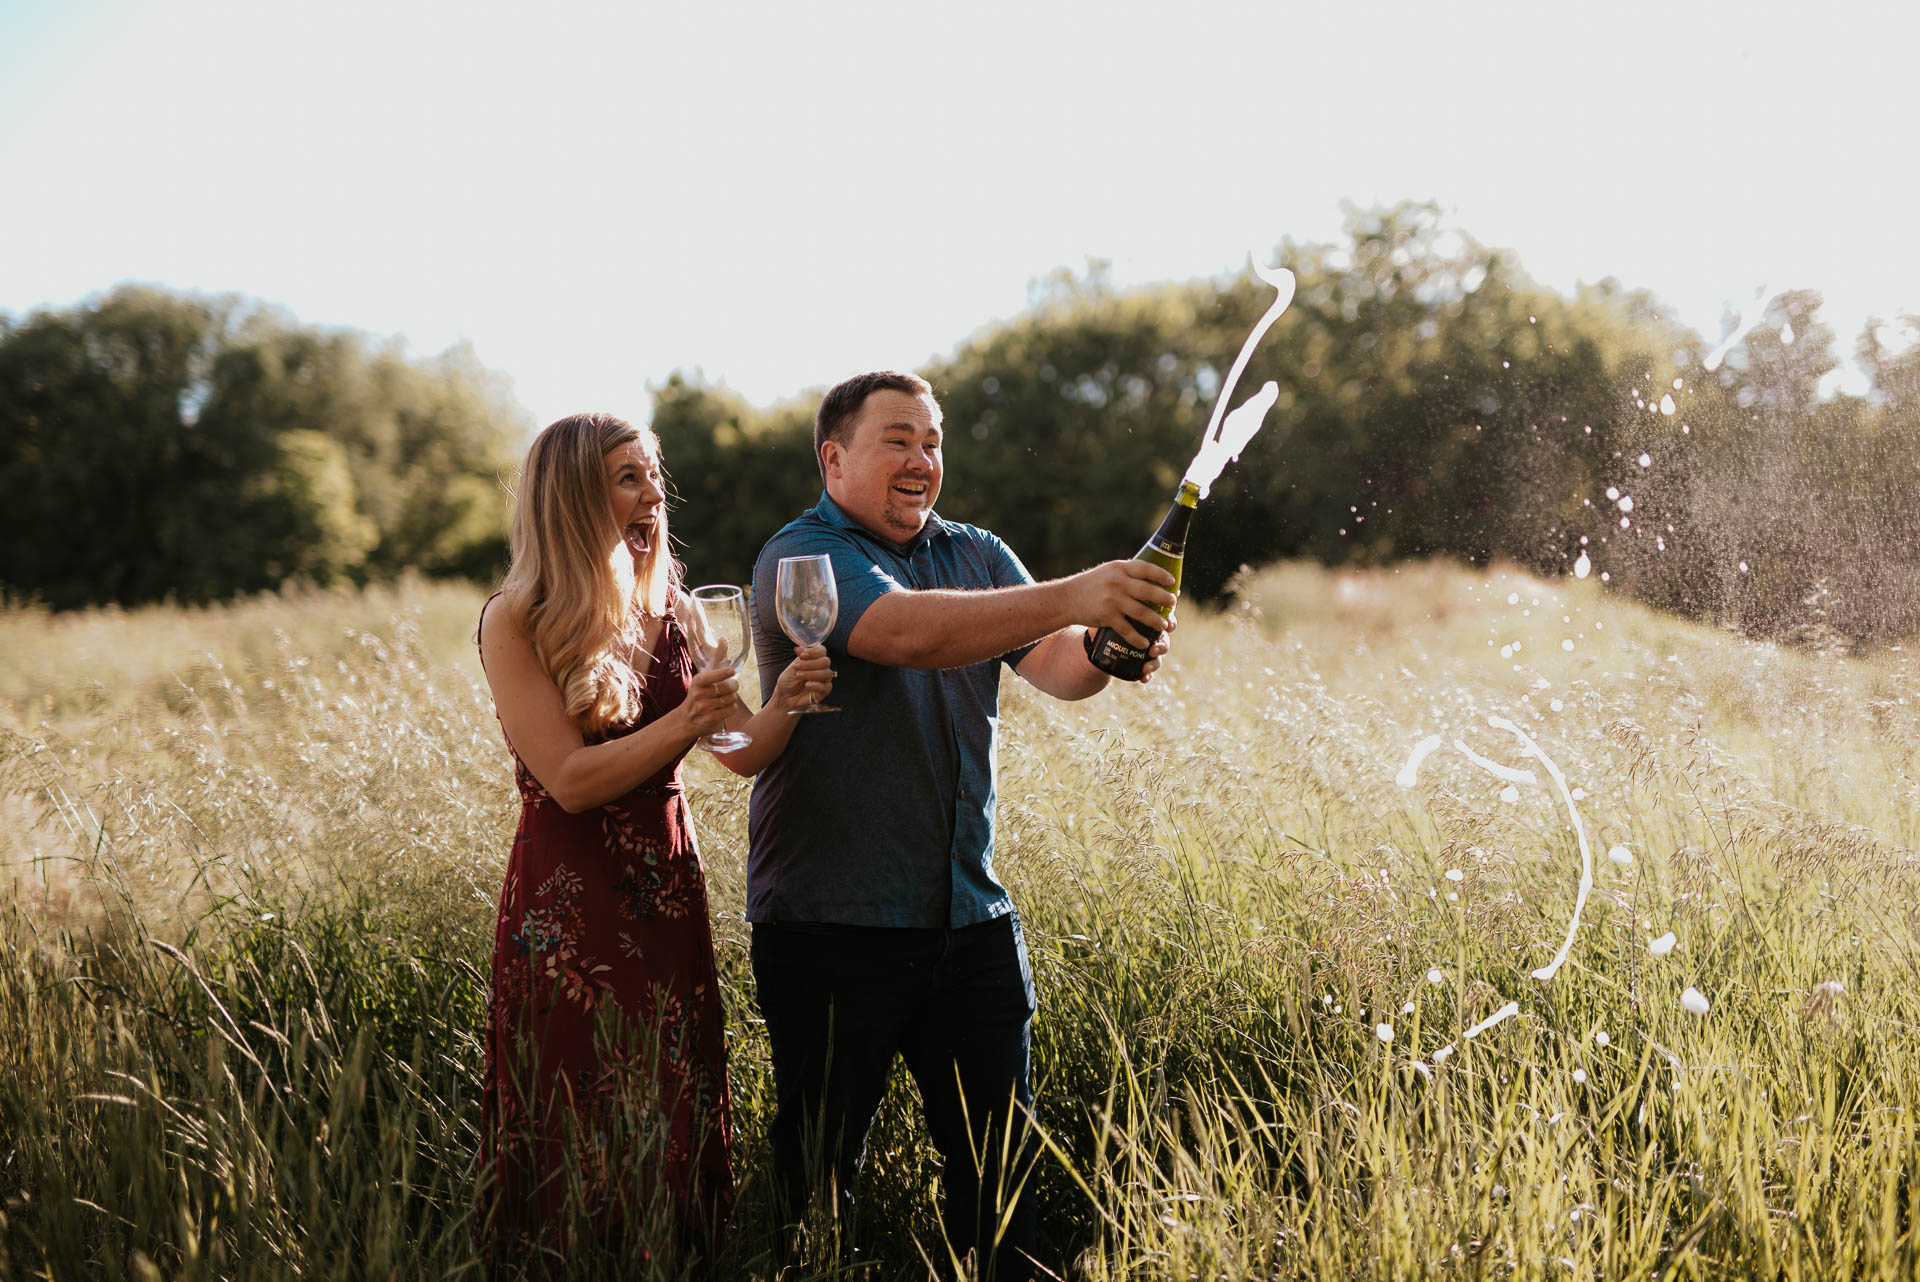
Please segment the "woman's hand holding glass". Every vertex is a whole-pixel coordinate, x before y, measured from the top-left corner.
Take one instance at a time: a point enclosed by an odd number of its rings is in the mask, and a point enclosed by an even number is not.
[[[699,718],[699,724],[709,724],[713,703],[721,692],[729,699],[719,724],[723,726],[726,713],[738,706],[736,673],[750,647],[750,632],[743,593],[737,586],[713,585],[696,588],[688,595],[692,605],[688,633],[700,672],[688,694],[690,702],[700,691],[701,709],[688,715]],[[734,752],[753,743],[748,734],[717,727],[697,740],[696,745],[713,752]],[[703,687],[700,679],[716,672],[724,674],[722,679],[710,679]]]
[[[713,668],[695,673],[690,682],[686,697],[676,711],[682,722],[682,733],[690,734],[698,740],[712,733],[724,730],[728,719],[740,706],[738,677],[730,669]]]

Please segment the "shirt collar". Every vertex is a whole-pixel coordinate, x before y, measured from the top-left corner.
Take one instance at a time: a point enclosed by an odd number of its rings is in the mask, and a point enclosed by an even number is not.
[[[873,538],[901,551],[912,552],[935,536],[951,537],[951,527],[937,513],[929,512],[926,523],[913,539],[903,546],[874,533],[844,511],[823,488],[815,509],[816,514],[828,524]]]

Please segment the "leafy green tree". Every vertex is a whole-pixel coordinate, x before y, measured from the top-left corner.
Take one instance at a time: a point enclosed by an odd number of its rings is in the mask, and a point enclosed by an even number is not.
[[[669,527],[693,581],[748,583],[761,546],[782,525],[812,506],[823,486],[811,451],[816,395],[759,411],[731,391],[676,372],[655,389],[651,425],[659,437],[672,505]]]
[[[272,587],[290,578],[362,581],[401,573],[490,575],[505,558],[501,482],[527,426],[500,383],[463,348],[417,363],[356,333],[300,326],[279,312],[240,300],[126,286],[78,306],[0,322],[0,475],[16,501],[0,513],[0,590],[60,607],[173,599],[195,603]]]
[[[56,606],[151,600],[175,591],[189,600],[211,596],[223,552],[218,530],[252,477],[273,460],[272,441],[230,437],[216,423],[203,429],[194,416],[234,313],[231,301],[172,296],[148,289],[123,288],[98,304],[69,314],[39,314],[6,329],[0,348],[0,479],[12,499],[0,513],[6,557],[0,578],[12,593],[39,596]]]

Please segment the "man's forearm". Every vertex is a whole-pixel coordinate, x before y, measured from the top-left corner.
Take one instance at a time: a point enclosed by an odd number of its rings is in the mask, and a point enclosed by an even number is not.
[[[986,590],[936,590],[891,592],[872,602],[849,636],[848,650],[855,658],[890,666],[921,668],[957,667],[987,661],[1074,624],[1073,595],[1067,579],[1052,582]]]
[[[1083,642],[1084,630],[1079,627],[1069,627],[1044,638],[1015,670],[1034,687],[1055,698],[1069,701],[1087,698],[1106,688],[1110,680],[1109,675],[1096,667],[1088,660]]]

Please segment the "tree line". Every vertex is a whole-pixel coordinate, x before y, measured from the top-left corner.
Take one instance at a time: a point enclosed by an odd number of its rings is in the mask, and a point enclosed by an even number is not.
[[[1430,205],[1355,214],[1344,245],[1283,243],[1277,259],[1297,274],[1297,298],[1252,356],[1235,400],[1273,379],[1281,391],[1264,429],[1203,502],[1188,551],[1187,590],[1216,599],[1243,568],[1294,556],[1359,567],[1440,555],[1482,564],[1500,558],[1547,576],[1585,569],[1646,602],[1757,634],[1838,644],[1920,630],[1920,347],[1888,352],[1869,325],[1856,348],[1873,382],[1869,395],[1818,398],[1819,382],[1836,365],[1814,291],[1771,298],[1757,326],[1709,371],[1714,343],[1662,315],[1653,297],[1606,280],[1567,297],[1531,282],[1514,257],[1446,227]],[[1025,314],[982,331],[922,369],[945,407],[947,479],[939,511],[998,531],[1042,577],[1131,552],[1151,529],[1198,444],[1221,379],[1273,292],[1253,275],[1117,290],[1096,263],[1083,274],[1060,273],[1037,289]],[[818,392],[763,410],[700,380],[675,374],[655,389],[654,424],[684,503],[674,522],[705,578],[742,578],[770,530],[811,504],[820,487],[811,463],[810,421]]]
[[[1357,567],[1428,556],[1510,561],[1551,576],[1581,565],[1646,602],[1758,634],[1835,644],[1920,630],[1920,349],[1886,350],[1870,325],[1855,347],[1873,383],[1867,396],[1818,396],[1834,358],[1813,291],[1783,293],[1711,370],[1712,341],[1664,317],[1652,296],[1606,281],[1565,296],[1532,283],[1514,257],[1447,227],[1430,205],[1356,213],[1341,244],[1283,242],[1275,256],[1298,277],[1296,300],[1253,355],[1238,396],[1274,379],[1281,393],[1264,429],[1203,504],[1189,551],[1188,591],[1206,600],[1226,592],[1241,567],[1293,556]],[[54,605],[212,599],[302,579],[365,581],[411,570],[491,578],[504,560],[504,482],[531,429],[500,383],[463,350],[417,362],[360,334],[303,327],[258,304],[130,287],[73,309],[0,322],[0,474],[8,483],[0,588]],[[1272,294],[1253,274],[1121,290],[1095,265],[1038,284],[1025,313],[982,330],[922,369],[943,402],[948,445],[942,514],[994,528],[1044,577],[1131,552],[1156,520],[1196,447],[1222,376]],[[810,426],[819,389],[761,408],[697,377],[676,373],[653,389],[652,415],[675,492],[674,530],[697,579],[744,581],[766,536],[816,498]]]
[[[301,325],[275,309],[240,300],[126,285],[81,305],[0,322],[0,575],[0,592],[58,608],[171,600],[197,604],[276,587],[289,580],[363,583],[408,572],[485,578],[498,572],[505,550],[502,482],[528,435],[528,424],[500,378],[482,368],[465,347],[420,360],[358,332]]]

